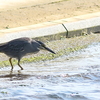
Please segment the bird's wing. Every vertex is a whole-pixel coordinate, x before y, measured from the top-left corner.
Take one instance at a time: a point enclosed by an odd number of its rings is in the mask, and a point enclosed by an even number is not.
[[[14,40],[16,41],[11,41],[7,43],[3,46],[4,49],[2,50],[6,51],[17,52],[21,51],[20,52],[24,50],[24,47],[28,44],[30,44],[26,41],[20,40]]]

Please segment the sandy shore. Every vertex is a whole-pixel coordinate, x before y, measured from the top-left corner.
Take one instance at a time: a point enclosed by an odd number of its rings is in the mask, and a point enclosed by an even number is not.
[[[7,29],[17,27],[31,25],[39,23],[51,21],[56,20],[67,18],[74,16],[83,15],[89,13],[99,12],[100,10],[100,0],[16,0],[8,0],[4,1],[0,0],[0,29]]]

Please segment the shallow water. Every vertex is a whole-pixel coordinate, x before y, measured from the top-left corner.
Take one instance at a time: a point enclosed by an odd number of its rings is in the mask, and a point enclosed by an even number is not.
[[[23,64],[21,65],[24,67],[24,71],[20,71],[18,66],[15,66],[13,72],[10,72],[10,65],[9,67],[1,68],[0,71],[0,100],[100,100],[100,43],[96,43],[91,45],[88,48],[81,50],[77,52],[72,53],[69,55],[65,55],[63,56],[50,61],[47,61],[43,62],[43,61],[35,63]]]

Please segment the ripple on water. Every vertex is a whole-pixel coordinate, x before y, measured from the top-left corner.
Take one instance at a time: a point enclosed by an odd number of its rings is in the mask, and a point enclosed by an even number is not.
[[[14,69],[13,73],[10,73],[9,69],[10,67],[1,69],[0,72],[0,100],[100,100],[100,55],[99,44],[94,44],[83,50],[77,52],[71,55],[66,56],[66,55],[60,58],[54,59],[54,60],[37,63],[23,64],[25,70],[21,71],[18,71],[18,66],[15,66]]]

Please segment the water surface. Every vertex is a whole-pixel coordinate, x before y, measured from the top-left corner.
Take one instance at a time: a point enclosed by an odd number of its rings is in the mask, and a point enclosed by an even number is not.
[[[53,60],[47,61],[43,61],[35,63],[22,64],[22,65],[24,68],[24,70],[22,71],[18,70],[21,69],[16,65],[14,68],[14,70],[11,74],[10,69],[10,65],[9,67],[1,68],[0,71],[0,100],[100,100],[100,43],[95,43],[91,45],[88,48],[80,50],[80,51],[72,53],[69,55],[65,55],[61,57],[57,58]]]

